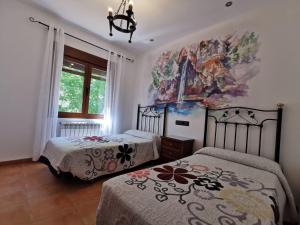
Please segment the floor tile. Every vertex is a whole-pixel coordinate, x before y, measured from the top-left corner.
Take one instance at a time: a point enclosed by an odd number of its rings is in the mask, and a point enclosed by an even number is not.
[[[0,187],[0,197],[11,194],[22,191],[26,190],[25,189],[25,185],[22,180],[18,179],[19,180],[15,180],[11,182],[9,182],[5,184],[1,184]]]
[[[23,204],[28,204],[27,197],[25,191],[17,191],[12,193],[2,194],[0,197],[0,210],[4,208],[16,205]]]
[[[30,219],[30,215],[28,209],[28,205],[26,204],[18,204],[14,205],[10,205],[5,207],[0,208],[0,225],[30,225],[31,220]]]
[[[29,204],[31,219],[34,222],[46,219],[51,218],[54,216],[64,216],[67,214],[76,212],[74,206],[64,195],[58,194],[57,195],[51,196],[47,198],[37,199],[30,199]]]
[[[96,211],[100,198],[102,184],[107,178],[91,183],[85,183],[70,179],[60,179],[52,175],[47,167],[43,164],[35,162],[27,162],[14,165],[10,165],[0,166],[0,225],[95,225],[96,215]]]
[[[80,204],[75,206],[79,215],[80,215],[85,225],[89,225],[96,224],[96,212],[98,204],[98,202],[89,202],[91,203]]]
[[[16,164],[12,165],[1,165],[0,168],[0,175],[1,177],[5,175],[16,175],[21,173],[21,169],[22,170],[20,165],[15,165]]]
[[[56,216],[44,219],[37,222],[34,222],[31,224],[36,225],[85,225],[82,221],[80,217],[77,215],[73,213],[69,213],[62,216]]]

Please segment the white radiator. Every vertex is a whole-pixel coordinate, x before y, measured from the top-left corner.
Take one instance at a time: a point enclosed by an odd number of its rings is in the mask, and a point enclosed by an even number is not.
[[[103,135],[103,124],[92,121],[61,121],[59,122],[58,131],[58,137],[73,137],[92,136],[98,136]]]

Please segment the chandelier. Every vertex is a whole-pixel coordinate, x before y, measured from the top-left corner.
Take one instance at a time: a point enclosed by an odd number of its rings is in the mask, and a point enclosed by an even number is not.
[[[120,5],[117,11],[113,14],[113,9],[111,8],[108,9],[108,14],[107,18],[109,21],[109,25],[110,31],[109,35],[113,37],[112,31],[112,27],[121,32],[130,34],[130,38],[128,42],[131,43],[132,36],[134,31],[136,30],[136,26],[137,24],[134,17],[133,6],[133,2],[128,0],[122,0]],[[126,8],[126,7],[128,3],[128,7],[126,11]]]

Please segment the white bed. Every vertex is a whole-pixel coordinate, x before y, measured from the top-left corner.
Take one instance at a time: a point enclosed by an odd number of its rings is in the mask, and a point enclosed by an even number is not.
[[[103,175],[114,173],[126,169],[132,168],[152,160],[158,159],[159,157],[157,142],[159,142],[159,136],[153,133],[136,130],[130,130],[122,134],[111,136],[98,137],[94,136],[90,137],[81,137],[77,138],[65,137],[54,138],[49,141],[42,155],[42,157],[47,159],[50,163],[52,168],[56,170],[57,173],[66,172],[70,173],[75,177],[85,180],[91,180]]]
[[[275,162],[264,158],[237,152],[212,148],[205,148],[188,157],[175,162],[129,173],[109,180],[103,184],[100,204],[97,211],[97,225],[201,225],[226,225],[230,224],[235,225],[251,224],[260,225],[271,225],[282,224],[284,210],[288,205],[290,215],[289,219],[296,219],[296,212],[293,195],[279,165]]]
[[[282,224],[285,208],[288,213],[285,218],[295,223],[297,214],[293,195],[279,164],[281,128],[283,104],[279,104],[276,110],[266,110],[243,107],[232,107],[213,109],[206,107],[204,135],[204,148],[190,156],[171,163],[126,174],[107,181],[103,184],[101,198],[97,213],[97,225],[217,225],[273,225]],[[266,133],[267,127],[275,122],[276,128],[274,144],[266,141],[270,132]],[[274,145],[274,161],[265,157],[267,147],[273,148]],[[251,143],[258,144],[254,148],[250,148]],[[207,147],[207,143],[211,143],[212,147]],[[262,143],[269,143],[265,147]]]

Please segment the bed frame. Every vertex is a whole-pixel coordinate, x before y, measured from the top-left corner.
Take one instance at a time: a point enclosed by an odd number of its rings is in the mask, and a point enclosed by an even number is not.
[[[267,121],[272,121],[276,123],[275,153],[275,161],[279,163],[280,155],[281,129],[282,122],[283,104],[278,104],[277,109],[271,110],[265,110],[253,108],[241,107],[232,107],[213,109],[206,107],[205,114],[205,119],[204,138],[203,147],[207,147],[208,137],[208,126],[211,121],[214,127],[213,146],[215,147],[219,147],[221,146],[216,146],[217,138],[221,136],[223,144],[221,147],[228,149],[226,146],[226,142],[228,138],[226,134],[230,128],[233,129],[234,135],[234,144],[233,150],[236,151],[237,139],[237,132],[239,127],[244,127],[246,135],[244,146],[245,146],[244,152],[248,154],[249,133],[253,134],[256,130],[258,133],[258,156],[261,156],[262,137],[264,129],[263,129]],[[220,135],[220,130],[221,126],[223,126],[222,131]],[[249,129],[255,127],[259,129]]]
[[[138,130],[156,133],[156,134],[160,134],[162,130],[162,136],[165,136],[166,130],[167,114],[168,108],[168,104],[162,105],[141,106],[139,103],[137,113],[137,122],[136,129]],[[52,166],[50,162],[46,157],[42,156],[39,158],[39,162],[46,164],[53,175],[60,178],[66,178],[75,180],[81,182],[92,182],[97,179],[97,178],[91,181],[84,181],[78,178],[73,176],[70,172],[61,172],[58,174],[57,172]],[[117,174],[120,174],[124,171],[121,171]],[[162,123],[161,125],[161,121],[162,119]],[[162,129],[161,128],[162,125]]]
[[[167,114],[168,109],[168,105],[166,104],[162,105],[142,106],[139,103],[137,111],[137,118],[136,129],[139,130],[155,133],[160,134],[161,132],[161,125],[162,127],[162,136],[165,136],[166,132]],[[161,119],[162,121],[163,119],[162,124],[161,123]]]

